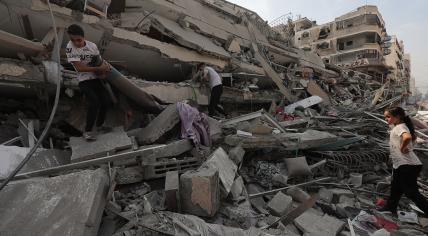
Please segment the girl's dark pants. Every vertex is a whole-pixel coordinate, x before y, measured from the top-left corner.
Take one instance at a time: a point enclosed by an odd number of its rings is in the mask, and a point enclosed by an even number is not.
[[[417,179],[422,169],[422,165],[402,165],[398,168],[393,170],[393,176],[391,184],[391,193],[387,203],[386,208],[393,212],[397,212],[397,207],[400,199],[403,194],[415,203],[417,207],[421,209],[428,216],[428,201],[419,191],[417,183]]]

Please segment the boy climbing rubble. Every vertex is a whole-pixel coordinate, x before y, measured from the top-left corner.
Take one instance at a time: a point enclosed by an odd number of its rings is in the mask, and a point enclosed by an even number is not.
[[[111,67],[108,63],[100,58],[100,54],[96,44],[84,39],[84,31],[79,25],[73,24],[68,27],[67,32],[69,36],[70,40],[67,45],[66,50],[67,59],[73,66],[78,73],[79,87],[82,92],[85,96],[88,103],[86,118],[86,124],[83,136],[88,141],[97,139],[92,131],[95,122],[98,132],[108,131],[108,128],[103,126],[106,114],[110,101],[101,80],[104,76],[106,72],[110,71]],[[92,66],[93,62],[97,60],[103,60],[99,62],[100,66]]]

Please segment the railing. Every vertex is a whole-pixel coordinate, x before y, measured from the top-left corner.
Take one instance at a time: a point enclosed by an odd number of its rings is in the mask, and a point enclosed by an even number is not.
[[[382,29],[380,26],[376,25],[373,25],[364,24],[360,25],[354,26],[347,28],[341,29],[337,29],[335,32],[335,36],[337,37],[341,37],[349,35],[357,34],[367,32],[374,32],[378,33],[378,35],[382,36]]]
[[[341,54],[349,52],[355,51],[355,49],[358,49],[358,51],[363,50],[369,49],[378,50],[380,52],[382,52],[382,50],[379,44],[377,43],[365,43],[361,45],[356,45],[352,47],[344,49],[345,50],[336,50]]]

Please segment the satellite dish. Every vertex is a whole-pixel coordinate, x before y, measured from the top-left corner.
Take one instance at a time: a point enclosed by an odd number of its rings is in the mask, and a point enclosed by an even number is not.
[[[386,47],[383,51],[384,56],[385,55],[387,55],[391,54],[391,50],[387,48]]]
[[[392,37],[390,36],[385,36],[381,41],[382,43],[387,42],[392,40]]]
[[[385,42],[380,46],[383,48],[388,48],[392,46],[392,43],[390,42]]]

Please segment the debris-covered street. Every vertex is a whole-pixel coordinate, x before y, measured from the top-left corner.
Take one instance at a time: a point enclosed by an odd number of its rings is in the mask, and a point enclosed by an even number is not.
[[[410,56],[404,49],[403,42],[386,29],[384,20],[376,6],[366,5],[322,25],[303,17],[279,19],[269,24],[256,13],[241,6],[221,0],[1,0],[0,6],[0,106],[0,235],[97,236],[141,236],[145,235],[212,236],[226,235],[243,236],[289,235],[294,236],[428,236],[428,104],[413,94]]]

